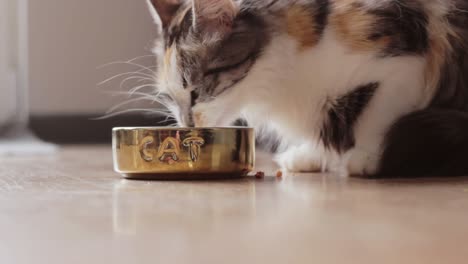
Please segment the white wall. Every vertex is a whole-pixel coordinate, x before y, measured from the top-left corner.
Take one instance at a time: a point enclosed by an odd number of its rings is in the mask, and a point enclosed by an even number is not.
[[[14,116],[16,109],[16,82],[15,84],[16,77],[15,73],[16,67],[16,49],[17,43],[16,44],[17,35],[16,37],[17,29],[16,16],[17,12],[16,5],[16,0],[0,0],[0,127]]]
[[[30,34],[29,38],[30,60],[30,100],[31,112],[36,115],[59,114],[94,113],[102,112],[112,105],[115,99],[99,90],[95,85],[113,73],[123,72],[125,68],[115,66],[102,70],[96,70],[98,66],[117,60],[125,60],[150,53],[154,35],[154,28],[144,0],[29,0],[29,18]],[[113,85],[119,84],[115,81]]]

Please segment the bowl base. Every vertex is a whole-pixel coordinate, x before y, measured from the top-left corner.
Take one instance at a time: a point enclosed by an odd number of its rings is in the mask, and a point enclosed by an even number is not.
[[[133,180],[141,180],[164,181],[180,181],[184,180],[186,181],[209,180],[214,180],[235,179],[239,179],[245,177],[249,173],[198,173],[192,173],[188,174],[182,173],[171,173],[167,174],[153,173],[125,173],[121,175],[126,179]]]

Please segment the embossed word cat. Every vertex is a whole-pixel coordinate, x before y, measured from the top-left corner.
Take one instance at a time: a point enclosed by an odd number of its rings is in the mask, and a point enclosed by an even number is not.
[[[144,138],[141,142],[140,147],[140,154],[143,159],[148,162],[152,162],[156,160],[155,159],[161,162],[165,162],[171,164],[180,160],[181,158],[181,145],[188,150],[188,159],[193,162],[197,162],[200,156],[201,148],[205,142],[203,138],[199,137],[190,136],[184,139],[182,142],[178,139],[174,137],[167,137],[158,147],[153,147],[156,141],[154,137],[149,136]],[[156,154],[153,153],[156,151]]]

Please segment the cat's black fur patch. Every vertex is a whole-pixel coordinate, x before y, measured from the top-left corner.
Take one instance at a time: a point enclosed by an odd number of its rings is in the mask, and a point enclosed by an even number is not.
[[[191,107],[193,107],[196,103],[197,98],[198,100],[199,95],[197,91],[196,90],[192,90],[190,94],[191,98]]]
[[[276,153],[278,150],[281,142],[281,138],[279,137],[275,131],[270,131],[267,133],[261,133],[261,135],[257,135],[256,142],[257,148],[267,152]],[[249,127],[249,125],[247,121],[243,119],[239,119],[232,123],[233,126],[245,127]]]
[[[383,153],[379,170],[376,177],[411,177],[454,176],[464,176],[468,175],[468,113],[454,110],[434,109],[412,113],[404,117],[394,124],[386,136],[386,146]]]
[[[269,2],[264,8],[268,9],[269,8],[278,3],[279,2],[281,1],[279,0],[270,0],[270,4]],[[257,2],[255,1],[245,1],[248,2]]]
[[[455,109],[463,111],[468,111],[468,15],[466,10],[468,10],[468,1],[464,0],[458,0],[456,3],[456,8],[446,17],[451,26],[453,31],[457,34],[457,37],[449,36],[449,42],[452,47],[452,51],[450,55],[448,55],[442,69],[441,79],[440,79],[436,95],[434,97],[431,106],[441,108]]]
[[[322,140],[325,147],[333,149],[340,153],[347,151],[355,145],[354,130],[354,126],[359,117],[372,98],[379,85],[378,81],[360,86],[351,92],[335,100],[328,111],[327,119],[324,123],[320,133],[321,140]]]
[[[451,54],[447,56],[442,72],[437,91],[428,109],[407,115],[394,124],[386,136],[386,144],[381,161],[380,170],[375,177],[397,177],[464,176],[468,175],[468,45],[468,16],[466,12],[468,8],[468,0],[454,0],[455,7],[447,16],[447,20],[455,33],[457,37],[449,35],[448,40],[452,47]]]
[[[193,23],[193,14],[191,9],[185,13],[185,14],[180,24],[173,24],[168,27],[164,29],[164,34],[165,44],[166,48],[170,46],[175,43],[178,43],[181,39],[186,37],[189,33],[192,27]]]
[[[390,1],[383,7],[368,11],[372,14],[376,15],[377,22],[374,26],[374,29],[368,40],[375,41],[384,37],[388,37],[391,39],[390,43],[382,52],[381,56],[399,56],[405,54],[423,54],[429,49],[429,39],[427,30],[428,18],[420,4],[414,1],[404,0]]]
[[[244,127],[248,127],[248,122],[244,119],[238,119],[231,125],[235,126]]]
[[[330,5],[329,0],[317,0],[314,4],[314,5],[316,9],[315,14],[316,14],[314,18],[315,22],[316,29],[316,33],[322,36],[324,32],[328,22],[328,17],[330,13]]]

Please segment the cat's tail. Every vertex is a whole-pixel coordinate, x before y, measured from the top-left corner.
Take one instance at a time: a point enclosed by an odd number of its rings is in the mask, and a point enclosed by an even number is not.
[[[428,177],[459,176],[468,176],[468,113],[456,110],[434,109],[430,109],[412,113],[402,118],[394,124],[388,133],[386,138],[386,142],[377,177]]]

